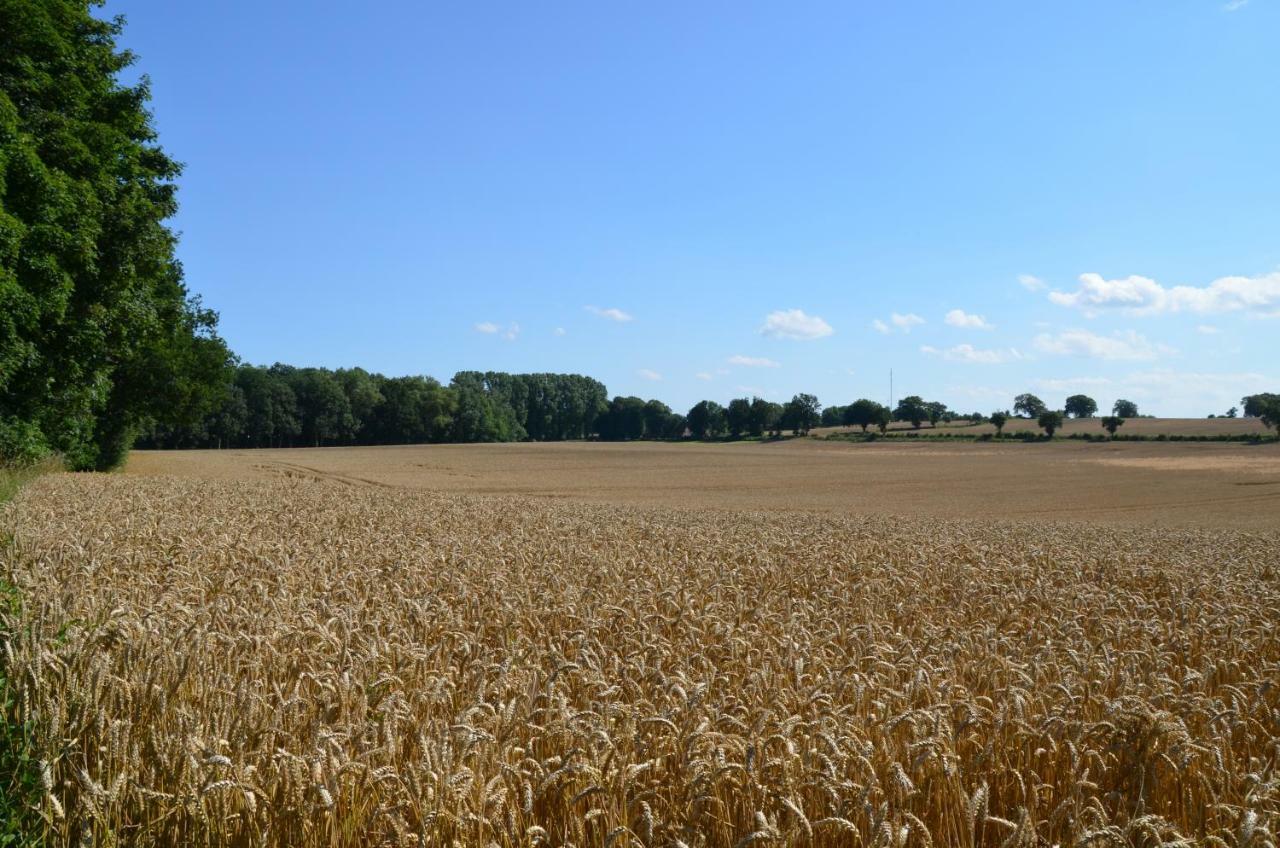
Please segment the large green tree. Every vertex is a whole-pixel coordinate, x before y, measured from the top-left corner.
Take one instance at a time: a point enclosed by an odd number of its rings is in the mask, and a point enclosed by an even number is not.
[[[686,417],[687,425],[692,436],[699,439],[714,438],[723,434],[727,428],[727,417],[725,409],[715,401],[703,400],[690,409]]]
[[[869,425],[876,423],[881,405],[877,402],[866,398],[862,398],[845,407],[843,411],[842,420],[845,425],[860,426],[865,434]]]
[[[897,407],[893,411],[893,419],[910,422],[914,428],[919,429],[924,420],[928,420],[930,412],[928,405],[920,396],[908,396],[899,400]]]
[[[1098,406],[1095,400],[1088,396],[1081,394],[1076,394],[1067,398],[1064,407],[1064,411],[1068,416],[1072,416],[1076,418],[1088,418],[1093,416],[1098,410]]]
[[[804,393],[798,393],[783,408],[783,427],[791,429],[795,434],[807,434],[812,427],[817,426],[820,422],[821,405],[815,395]]]
[[[88,0],[0,0],[0,419],[36,426],[49,449],[61,452],[73,468],[109,467],[121,461],[136,432],[150,421],[193,423],[223,398],[230,375],[228,350],[215,333],[216,316],[189,297],[174,251],[176,237],[164,223],[176,211],[175,182],[181,167],[160,148],[147,110],[148,82],[124,85],[119,76],[135,58],[115,45],[123,23],[94,18]]]
[[[1029,418],[1035,419],[1048,410],[1047,405],[1039,398],[1033,394],[1029,393],[1024,393],[1018,395],[1015,399],[1013,410],[1016,414]]]
[[[1115,400],[1113,407],[1113,414],[1118,417],[1126,419],[1139,417],[1139,410],[1137,404],[1131,401],[1124,399]]]

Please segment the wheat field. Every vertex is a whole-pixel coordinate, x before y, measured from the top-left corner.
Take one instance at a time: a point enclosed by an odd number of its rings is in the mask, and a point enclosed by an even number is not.
[[[1275,845],[1280,815],[1280,537],[1276,533],[674,509],[391,489],[303,477],[219,481],[160,476],[55,475],[32,484],[0,517],[9,535],[0,567],[25,600],[4,615],[4,649],[15,717],[28,723],[39,762],[43,835],[51,845],[404,846],[804,846]]]

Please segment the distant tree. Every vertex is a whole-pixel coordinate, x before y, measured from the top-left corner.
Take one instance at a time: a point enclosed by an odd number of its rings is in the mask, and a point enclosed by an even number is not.
[[[350,437],[355,431],[355,422],[346,393],[332,372],[324,369],[303,368],[288,370],[288,381],[295,394],[299,416],[300,434],[305,445],[318,446]]]
[[[1137,404],[1128,400],[1120,399],[1115,402],[1112,410],[1114,415],[1126,419],[1139,417],[1139,412]]]
[[[761,436],[765,434],[779,435],[783,410],[782,405],[757,397],[753,397],[751,403],[750,425],[749,432],[754,436]]]
[[[946,420],[949,424],[952,416],[946,405],[940,402],[934,401],[925,404],[931,426],[936,427],[940,420]]]
[[[237,385],[233,383],[226,387],[226,394],[222,403],[211,413],[206,426],[206,432],[215,448],[234,445],[244,436],[248,421],[248,409],[243,390]]]
[[[517,440],[524,429],[518,425],[510,408],[478,387],[465,382],[452,388],[456,399],[456,411],[453,417],[453,440],[461,442],[503,442]]]
[[[876,404],[877,407],[873,423],[875,424],[882,435],[887,432],[889,426],[893,419],[892,411],[885,405]]]
[[[447,389],[431,378],[421,375],[379,379],[379,392],[383,399],[374,410],[372,422],[364,428],[372,438],[372,443],[391,444],[409,444],[444,441],[450,439],[462,441],[478,440],[499,441],[500,429],[491,405],[479,402],[486,397],[481,390],[470,384],[460,384],[456,389]],[[465,413],[462,420],[458,420],[460,394],[465,390],[467,394]]]
[[[751,429],[751,401],[746,398],[736,398],[730,401],[726,410],[726,423],[730,436],[735,439]]]
[[[238,368],[235,379],[243,394],[247,412],[246,431],[251,447],[279,447],[291,445],[294,439],[301,431],[296,398],[284,375],[278,370],[251,366]]]
[[[807,434],[811,428],[820,423],[820,413],[821,407],[815,395],[801,393],[796,395],[784,406],[783,417],[783,427],[791,430],[796,434]]]
[[[929,407],[921,397],[912,395],[901,399],[893,413],[894,420],[910,422],[914,428],[919,429],[922,423],[930,417]]]
[[[879,411],[883,406],[877,402],[869,399],[862,398],[845,407],[843,411],[842,422],[848,426],[860,426],[865,434],[870,425],[876,423]]]
[[[1009,418],[1008,414],[1002,411],[997,410],[989,415],[989,420],[996,429],[996,435],[1001,437],[1003,429]]]
[[[834,405],[823,408],[821,415],[821,425],[825,427],[834,427],[844,425],[843,416],[844,412],[847,407],[837,405]]]
[[[1280,395],[1269,393],[1260,393],[1243,397],[1241,403],[1245,417],[1261,417],[1264,411],[1272,400],[1280,397]]]
[[[1225,417],[1235,419],[1238,415],[1238,408],[1234,406],[1226,412]]]
[[[645,426],[645,401],[639,397],[631,396],[626,397],[618,396],[611,401],[606,409],[597,417],[596,430],[601,439],[609,441],[633,440],[643,438]]]
[[[686,416],[687,425],[691,433],[695,438],[702,439],[713,438],[724,433],[727,425],[726,415],[724,408],[714,401],[704,400],[695,405]]]
[[[1100,419],[1102,427],[1114,438],[1117,429],[1124,424],[1125,419],[1118,416],[1106,416]]]
[[[1093,416],[1097,412],[1098,408],[1096,401],[1088,396],[1081,394],[1069,396],[1066,400],[1064,409],[1067,415],[1077,418],[1088,418]]]
[[[1058,428],[1062,426],[1064,419],[1063,413],[1055,411],[1045,411],[1039,415],[1037,420],[1040,427],[1044,429],[1047,435],[1052,438]]]
[[[644,404],[643,415],[643,425],[644,437],[648,439],[661,439],[670,438],[672,411],[667,405],[657,400],[650,400]]]
[[[1034,395],[1029,393],[1024,393],[1017,396],[1014,403],[1013,411],[1024,417],[1035,419],[1048,410],[1047,406],[1041,399]]]
[[[673,412],[668,414],[663,417],[661,425],[661,437],[667,439],[680,439],[684,437],[687,427],[685,416]]]
[[[1259,417],[1265,426],[1276,429],[1277,433],[1277,438],[1280,438],[1280,396],[1272,395],[1265,400],[1261,409]]]
[[[338,369],[334,372],[334,376],[342,388],[347,400],[352,419],[355,441],[365,441],[371,438],[371,430],[376,420],[376,411],[384,399],[380,389],[381,376],[376,377],[362,368]]]

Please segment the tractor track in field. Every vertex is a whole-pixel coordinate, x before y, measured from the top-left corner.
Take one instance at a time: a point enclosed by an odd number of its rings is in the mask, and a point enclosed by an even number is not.
[[[358,487],[374,487],[392,490],[401,490],[405,488],[376,480],[333,472],[329,472],[309,466],[273,460],[258,465],[260,469],[285,476],[301,476],[311,479]]]

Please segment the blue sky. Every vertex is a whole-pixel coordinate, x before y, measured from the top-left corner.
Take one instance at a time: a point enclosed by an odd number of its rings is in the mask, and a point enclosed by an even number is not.
[[[890,366],[899,390],[986,413],[1029,389],[1055,405],[1080,390],[1107,405],[1123,395],[1153,414],[1199,416],[1224,410],[1246,392],[1280,389],[1275,337],[1280,328],[1280,68],[1278,0],[1027,3],[476,3],[190,2],[109,0],[104,13],[128,16],[125,40],[153,81],[153,107],[164,147],[186,164],[177,226],[189,285],[222,314],[222,333],[245,360],[430,374],[446,381],[458,369],[583,372],[604,380],[612,393],[662,398],[681,411],[699,399],[812,391],[826,404],[886,396]]]

